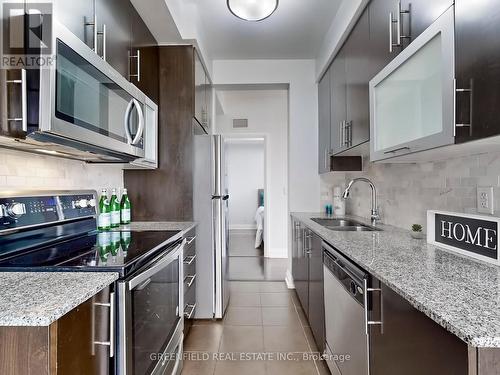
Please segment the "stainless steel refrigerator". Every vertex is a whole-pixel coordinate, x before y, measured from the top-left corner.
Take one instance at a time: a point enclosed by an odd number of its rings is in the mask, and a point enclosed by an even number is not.
[[[195,318],[200,319],[222,318],[227,307],[229,299],[228,272],[228,258],[229,238],[228,217],[229,195],[226,183],[226,171],[224,145],[224,138],[220,135],[195,135],[194,182],[193,190],[194,196],[194,218],[197,223],[196,250],[197,283],[196,294],[196,307]]]

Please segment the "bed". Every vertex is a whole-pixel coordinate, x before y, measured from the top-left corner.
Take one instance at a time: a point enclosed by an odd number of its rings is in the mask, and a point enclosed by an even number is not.
[[[263,245],[264,241],[264,218],[265,214],[264,207],[264,189],[258,189],[258,207],[255,216],[256,227],[257,227],[255,242],[255,248],[259,248]]]

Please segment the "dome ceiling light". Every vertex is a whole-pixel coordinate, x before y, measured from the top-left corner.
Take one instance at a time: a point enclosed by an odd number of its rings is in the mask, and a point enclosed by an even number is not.
[[[260,21],[266,19],[274,13],[278,6],[278,0],[227,0],[227,5],[231,13],[235,16],[241,19],[248,21]]]

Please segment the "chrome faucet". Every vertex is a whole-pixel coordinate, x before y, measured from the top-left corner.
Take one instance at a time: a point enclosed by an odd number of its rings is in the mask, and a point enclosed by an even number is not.
[[[349,196],[351,187],[355,182],[360,181],[368,183],[371,188],[372,195],[371,200],[371,221],[372,225],[376,225],[380,217],[378,209],[377,198],[377,193],[376,188],[372,181],[366,178],[362,177],[360,178],[356,178],[351,180],[342,195],[343,199],[347,199]]]

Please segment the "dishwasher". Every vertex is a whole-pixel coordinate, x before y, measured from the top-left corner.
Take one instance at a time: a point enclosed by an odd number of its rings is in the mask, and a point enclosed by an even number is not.
[[[369,375],[369,346],[368,325],[379,322],[368,322],[368,304],[367,293],[373,289],[367,289],[369,274],[323,241],[323,259],[326,337],[326,360],[332,375]]]

